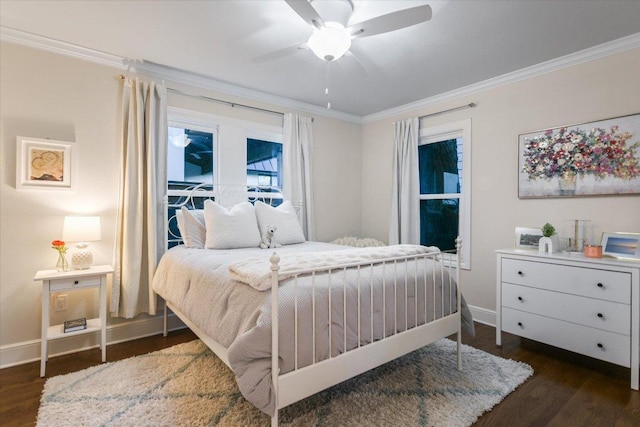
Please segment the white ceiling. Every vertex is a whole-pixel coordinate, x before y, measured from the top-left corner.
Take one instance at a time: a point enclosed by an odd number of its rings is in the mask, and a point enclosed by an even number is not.
[[[332,109],[362,117],[428,98],[640,32],[640,1],[599,0],[510,0],[496,1],[354,0],[355,9],[350,23],[354,23],[379,15],[424,4],[432,5],[433,13],[432,21],[389,33],[353,40],[352,51],[358,58],[347,56],[332,63],[330,85]],[[221,82],[317,106],[325,106],[325,64],[308,50],[281,59],[258,63],[255,58],[306,41],[313,30],[282,0],[152,1],[129,0],[91,1],[28,1],[0,0],[0,23],[4,29],[14,29],[133,60],[144,60],[207,76]]]

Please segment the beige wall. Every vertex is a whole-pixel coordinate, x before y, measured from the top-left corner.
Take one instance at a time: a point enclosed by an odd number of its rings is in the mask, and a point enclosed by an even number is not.
[[[495,310],[495,249],[513,247],[515,226],[538,227],[549,221],[565,236],[569,231],[567,219],[590,219],[588,236],[599,238],[602,231],[640,231],[640,196],[620,196],[519,200],[517,194],[517,139],[519,134],[546,128],[592,121],[640,112],[640,49],[630,51],[550,73],[394,117],[365,124],[363,130],[363,164],[362,233],[387,241],[390,206],[390,181],[393,138],[393,122],[407,117],[419,116],[472,102],[479,104],[476,108],[458,111],[429,119],[429,124],[436,125],[470,117],[472,121],[472,168],[471,271],[463,271],[465,293],[470,304],[489,310]]]
[[[119,176],[118,153],[118,125],[120,94],[119,70],[4,42],[0,47],[1,143],[0,158],[0,350],[40,338],[41,286],[31,280],[38,269],[55,268],[56,252],[49,247],[52,240],[61,238],[64,215],[78,213],[94,214],[102,216],[103,240],[92,245],[96,263],[110,263],[112,259]],[[326,241],[345,234],[360,234],[360,200],[352,201],[360,192],[361,125],[317,116],[314,125],[315,142],[313,166],[316,196],[317,238]],[[77,188],[75,192],[15,190],[16,139],[17,135],[73,142],[78,165]],[[170,94],[168,100],[170,106],[195,110],[281,126],[281,117]],[[94,314],[95,291],[69,293],[69,312],[53,313],[55,321]],[[280,108],[201,90],[202,94],[278,110]],[[339,212],[333,207],[336,202],[340,204]],[[119,323],[111,318],[109,324]]]
[[[637,72],[640,68],[640,50],[634,50],[394,117],[361,125],[318,116],[314,123],[315,146],[313,162],[318,240],[325,241],[344,235],[370,236],[386,241],[388,228],[393,121],[407,117],[421,115],[475,101],[479,107],[430,118],[433,125],[472,117],[472,270],[463,273],[469,303],[488,310],[495,309],[495,249],[512,246],[515,226],[538,226],[548,221],[565,233],[567,218],[590,218],[592,237],[604,230],[640,231],[640,200],[639,196],[536,200],[517,199],[517,135],[524,132],[640,112],[640,85]],[[92,245],[97,263],[110,263],[112,256],[118,181],[117,129],[120,87],[116,76],[120,70],[3,42],[0,49],[0,351],[24,343],[36,345],[40,335],[41,288],[31,280],[37,270],[54,267],[56,255],[48,244],[61,236],[63,217],[71,213],[90,213],[102,216],[103,240]],[[17,135],[73,141],[78,162],[77,190],[72,192],[15,190],[15,139]],[[278,117],[174,95],[169,95],[169,105],[277,125],[281,123]],[[94,314],[94,294],[70,294],[70,311],[53,315],[55,320]],[[272,106],[204,91],[200,93],[268,108]]]

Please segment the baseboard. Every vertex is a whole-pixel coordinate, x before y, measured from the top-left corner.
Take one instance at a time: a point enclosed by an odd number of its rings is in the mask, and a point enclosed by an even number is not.
[[[480,307],[469,305],[469,308],[472,314],[474,321],[480,323],[495,327],[496,323],[496,311],[490,310]]]
[[[162,315],[145,319],[131,321],[107,326],[107,336],[106,340],[108,345],[124,342],[159,334],[163,332],[163,320]],[[0,369],[32,362],[40,360],[41,341],[37,339],[0,347]],[[71,336],[67,338],[62,338],[49,342],[49,358],[98,347],[100,337],[99,332]],[[171,312],[168,317],[168,330],[175,330],[187,327]]]

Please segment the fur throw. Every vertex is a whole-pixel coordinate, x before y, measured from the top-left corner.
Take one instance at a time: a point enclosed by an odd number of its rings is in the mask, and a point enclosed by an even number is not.
[[[274,226],[267,226],[263,234],[261,239],[260,248],[264,249],[271,248],[277,248],[282,245],[277,243],[274,238],[274,234],[278,228]]]
[[[339,238],[332,241],[329,243],[348,246],[359,247],[371,247],[386,246],[384,242],[371,238],[360,238],[348,236]]]

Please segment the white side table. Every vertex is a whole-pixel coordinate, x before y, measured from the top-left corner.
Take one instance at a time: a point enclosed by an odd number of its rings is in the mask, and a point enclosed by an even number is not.
[[[42,281],[43,288],[42,297],[42,325],[41,348],[41,363],[40,376],[44,378],[48,353],[48,341],[66,337],[100,331],[101,338],[102,362],[106,362],[106,291],[107,275],[113,273],[113,268],[109,265],[100,265],[84,270],[72,270],[64,272],[59,272],[55,270],[41,270],[36,273],[33,281]],[[63,324],[50,325],[50,296],[52,292],[72,291],[89,288],[99,288],[99,318],[87,319],[87,328],[83,330],[65,333]]]

